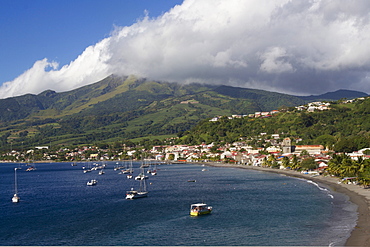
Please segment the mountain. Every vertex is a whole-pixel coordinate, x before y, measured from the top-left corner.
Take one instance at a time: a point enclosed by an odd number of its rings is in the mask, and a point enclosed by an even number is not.
[[[98,82],[71,91],[58,93],[49,89],[37,95],[29,94],[0,100],[0,149],[5,150],[11,148],[32,147],[36,145],[66,145],[108,143],[120,142],[130,139],[149,137],[153,139],[174,136],[179,132],[188,130],[202,120],[220,115],[244,114],[253,113],[257,111],[268,111],[276,109],[282,106],[288,107],[303,104],[308,101],[301,97],[259,90],[226,86],[205,85],[196,83],[183,85],[174,83],[155,81],[129,76],[120,77],[112,75]]]
[[[367,94],[362,92],[350,90],[346,90],[343,89],[332,92],[330,92],[323,94],[319,95],[301,96],[297,96],[300,98],[306,101],[331,101],[343,99],[351,99],[363,97],[367,97],[369,95]]]

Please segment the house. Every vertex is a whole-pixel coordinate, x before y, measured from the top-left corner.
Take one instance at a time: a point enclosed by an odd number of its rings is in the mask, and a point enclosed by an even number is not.
[[[316,108],[315,106],[309,106],[307,110],[309,112],[314,112]]]
[[[269,147],[267,147],[266,150],[267,152],[272,153],[276,153],[281,152],[281,149],[279,147],[271,146]]]
[[[321,152],[325,150],[324,146],[322,145],[296,145],[294,148],[294,153],[299,154],[304,150],[306,150],[310,155],[317,154],[321,154]]]
[[[271,137],[275,139],[279,139],[280,138],[279,134],[272,134]]]
[[[90,154],[90,159],[92,159],[93,160],[98,158],[99,154]]]

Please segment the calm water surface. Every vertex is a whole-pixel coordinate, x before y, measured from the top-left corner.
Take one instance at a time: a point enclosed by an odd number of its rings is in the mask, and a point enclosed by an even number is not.
[[[356,218],[355,207],[344,195],[336,194],[307,181],[269,173],[240,169],[213,167],[205,167],[189,164],[159,165],[157,176],[148,175],[149,197],[135,200],[125,200],[125,191],[138,187],[139,181],[129,179],[113,169],[117,162],[109,162],[105,170],[106,174],[98,176],[98,171],[84,174],[82,168],[87,163],[77,163],[76,167],[68,163],[36,164],[37,171],[26,172],[25,164],[0,164],[0,220],[0,245],[112,245],[185,245],[189,246],[226,245],[275,245],[286,246],[309,245],[338,246],[344,243],[355,223]],[[190,203],[205,202],[214,207],[213,214],[199,217],[189,217]],[[21,201],[17,204],[10,202],[14,191],[14,168],[19,166],[23,169],[18,171],[18,190]],[[92,179],[98,179],[98,186],[87,186],[86,182]],[[139,174],[138,163],[134,163],[135,174]]]

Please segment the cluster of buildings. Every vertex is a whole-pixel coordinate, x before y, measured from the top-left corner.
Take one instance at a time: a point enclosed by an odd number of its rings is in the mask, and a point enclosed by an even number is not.
[[[309,155],[326,155],[328,152],[323,145],[298,145],[292,146],[290,138],[285,138],[281,143],[271,140],[268,142],[276,144],[265,148],[255,148],[246,144],[245,142],[237,142],[220,147],[218,147],[216,151],[213,147],[213,144],[204,144],[191,146],[187,145],[156,146],[154,146],[150,152],[158,160],[168,159],[177,160],[181,160],[191,162],[202,160],[203,161],[216,160],[223,161],[225,159],[244,164],[250,164],[258,163],[255,159],[257,156],[271,155],[300,155],[304,149]],[[276,135],[272,135],[273,138],[278,138],[278,134]],[[268,153],[264,155],[260,153]]]
[[[253,147],[242,141],[217,147],[213,144],[187,145],[167,145],[153,146],[150,150],[138,149],[127,147],[124,151],[101,149],[97,147],[89,147],[87,146],[76,148],[72,150],[65,148],[52,152],[46,148],[30,150],[24,153],[13,150],[5,155],[9,159],[3,161],[27,161],[32,160],[59,161],[85,161],[98,160],[102,161],[117,160],[121,160],[130,158],[139,159],[143,157],[136,155],[139,153],[147,158],[160,161],[189,162],[225,162],[256,166],[262,166],[265,161],[273,156],[276,162],[281,165],[284,157],[288,157],[291,161],[294,156],[299,157],[313,157],[317,163],[318,169],[327,167],[327,163],[331,159],[330,152],[322,145],[293,145],[290,138],[279,139],[279,134],[271,135],[272,139],[267,140],[270,144],[268,147],[262,148]],[[354,160],[370,158],[366,151],[370,149],[369,147],[352,153],[346,154]],[[37,157],[33,157],[36,152],[42,153]],[[261,133],[262,136],[267,133]]]
[[[291,138],[284,138],[283,140],[275,145],[272,145],[266,148],[255,148],[248,145],[244,142],[236,142],[225,146],[219,147],[215,150],[212,144],[206,144],[190,146],[186,145],[154,146],[150,152],[156,160],[170,160],[188,162],[232,162],[245,165],[261,166],[264,161],[271,156],[274,156],[277,162],[281,163],[283,156],[292,159],[294,155],[298,157],[304,154],[305,157],[309,156],[314,158],[319,168],[326,167],[328,162],[331,158],[330,153],[323,145],[292,145]],[[370,147],[356,152],[347,154],[354,160],[357,160],[360,156],[364,159],[370,158],[370,155],[365,155],[365,150],[370,150]]]
[[[330,110],[330,103],[326,102],[327,103],[319,102],[312,102],[307,105],[303,105],[295,107],[298,111],[302,111],[305,110],[309,112],[320,111],[326,110]]]
[[[295,107],[298,111],[302,111],[305,110],[309,112],[313,112],[318,110],[321,111],[326,110],[330,110],[330,103],[326,102],[312,102],[307,105],[303,105]],[[228,119],[242,118],[246,117],[253,118],[262,118],[271,117],[275,114],[279,113],[281,111],[276,110],[272,110],[272,111],[261,112],[257,112],[245,115],[233,115],[228,117]],[[218,116],[209,120],[209,121],[214,122],[218,121],[223,116]]]
[[[242,118],[246,117],[253,118],[262,118],[271,117],[275,114],[279,113],[279,111],[278,110],[274,110],[272,111],[260,112],[256,112],[251,114],[245,115],[233,115],[230,117],[229,115],[228,119]],[[214,122],[218,121],[223,116],[218,116],[209,120],[209,121]]]
[[[311,112],[318,111],[331,110],[330,105],[332,105],[328,102],[324,102],[319,101],[315,102],[312,102],[305,105],[296,106],[295,109],[299,111],[304,111]],[[261,112],[257,112],[245,115],[233,115],[228,117],[228,119],[242,118],[246,117],[253,118],[262,118],[271,117],[275,114],[279,113],[281,111],[276,110],[272,110],[272,111]],[[360,98],[352,99],[343,101],[344,104],[351,103],[352,103],[358,100],[364,100],[366,99],[362,97]],[[209,120],[209,121],[214,122],[219,120],[223,116],[218,116]]]

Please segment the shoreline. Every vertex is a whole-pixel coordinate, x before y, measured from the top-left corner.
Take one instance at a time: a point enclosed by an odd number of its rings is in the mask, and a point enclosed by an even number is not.
[[[218,163],[213,163],[200,163],[207,166],[214,167],[229,167],[234,168],[249,169],[259,171],[277,173],[282,174],[293,177],[301,178],[309,180],[326,185],[332,191],[344,194],[348,196],[351,202],[357,205],[357,210],[358,218],[356,222],[356,225],[352,231],[351,230],[350,236],[346,241],[345,246],[370,246],[370,189],[364,189],[358,185],[338,183],[339,179],[335,177],[324,176],[320,176],[322,175],[312,177],[311,175],[305,174],[290,170],[285,170],[259,167],[255,166],[241,165]]]

